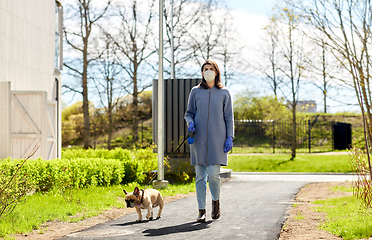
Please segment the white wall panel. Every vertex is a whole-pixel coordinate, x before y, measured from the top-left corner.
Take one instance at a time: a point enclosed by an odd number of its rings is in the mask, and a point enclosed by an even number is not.
[[[11,112],[10,105],[10,96],[11,92],[10,89],[11,87],[10,82],[0,82],[0,137],[0,159],[5,158],[10,156],[11,152],[11,136],[10,138],[11,125],[10,110]]]
[[[47,125],[47,114],[45,101],[55,101],[56,97],[55,79],[59,79],[59,100],[60,98],[61,74],[55,70],[55,0],[0,0],[0,83],[5,82],[10,82],[11,91],[29,91],[44,92],[42,102],[37,102],[35,96],[29,99],[21,93],[20,100],[28,109],[34,109],[30,113],[37,123],[43,126]],[[47,142],[46,135],[42,139],[41,145],[49,147],[40,150],[35,156],[42,156],[47,159],[47,156],[60,156],[61,137],[60,108],[60,102],[58,101],[54,115],[59,117],[54,117],[53,123],[57,135],[55,136],[58,142]],[[9,144],[12,157],[24,156],[24,151],[28,151],[30,145],[35,144],[36,138],[25,139],[23,138],[11,137]],[[17,111],[12,111],[15,106],[12,102],[9,109],[12,114],[5,116],[11,118],[9,125],[14,127],[15,132],[19,131],[23,133],[32,132],[32,128]],[[5,135],[4,130],[0,128],[0,144],[4,147],[2,140]],[[0,94],[0,108],[3,107],[2,101],[4,100]],[[38,111],[36,106],[41,106],[42,110]],[[45,116],[37,115],[42,111]],[[0,158],[3,151],[0,146]],[[3,123],[2,119],[5,115],[0,118],[0,123]],[[55,150],[52,145],[58,146]],[[48,134],[44,130],[43,134]]]
[[[47,91],[49,101],[52,95],[54,82],[54,60],[54,52],[55,44],[54,40],[55,24],[55,1],[51,0],[0,0],[0,58],[4,64],[0,64],[0,81],[10,81],[12,84],[12,90],[22,90]]]
[[[23,93],[18,96],[21,103],[30,111],[30,115],[35,121],[38,126],[47,126],[47,109],[46,100],[55,101],[56,97],[56,92],[55,79],[59,79],[59,87],[58,94],[60,100],[61,73],[55,70],[55,0],[0,0],[0,83],[6,82],[10,82],[10,87],[12,92],[23,91],[29,92],[33,97],[29,98]],[[57,102],[55,111],[52,115],[53,123],[48,124],[56,128],[54,133],[43,130],[44,136],[38,141],[45,147],[39,150],[35,157],[41,156],[44,158],[60,156],[61,139],[60,102]],[[10,113],[6,117],[1,111],[0,122],[3,123],[3,118],[7,117],[11,119],[9,125],[13,127],[14,133],[18,132],[24,134],[35,132],[13,103],[10,103]],[[23,157],[25,153],[29,151],[30,146],[35,144],[38,138],[28,136],[24,137],[12,137],[12,133],[10,133],[11,138],[8,142],[10,147],[10,153],[12,157]],[[2,153],[5,126],[1,124],[0,135],[0,158]],[[34,96],[35,92],[42,92],[42,101]],[[1,93],[0,98],[0,108],[4,107],[3,100]]]

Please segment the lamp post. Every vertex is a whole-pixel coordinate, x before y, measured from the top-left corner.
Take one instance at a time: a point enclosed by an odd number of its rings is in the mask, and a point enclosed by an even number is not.
[[[171,79],[175,79],[175,75],[174,62],[174,44],[173,29],[174,31],[173,22],[173,6],[174,0],[171,0]]]
[[[157,179],[153,183],[154,188],[166,188],[168,184],[168,181],[164,180],[164,101],[163,103],[164,98],[164,94],[163,87],[164,89],[163,72],[163,11],[164,7],[163,0],[159,0],[159,59],[158,82],[158,127],[157,132],[158,130],[158,137],[157,141],[158,145],[157,147],[158,151],[158,166]]]

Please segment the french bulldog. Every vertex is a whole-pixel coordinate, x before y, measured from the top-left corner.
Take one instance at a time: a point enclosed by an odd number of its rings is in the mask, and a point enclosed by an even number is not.
[[[141,222],[142,220],[142,216],[141,209],[148,209],[147,213],[146,218],[150,220],[153,220],[153,208],[159,206],[159,209],[157,219],[161,218],[161,215],[164,204],[163,198],[158,190],[152,189],[140,190],[137,186],[132,193],[129,193],[124,190],[123,190],[126,195],[125,200],[126,203],[128,208],[132,208],[135,207],[139,217],[137,221],[137,222]]]

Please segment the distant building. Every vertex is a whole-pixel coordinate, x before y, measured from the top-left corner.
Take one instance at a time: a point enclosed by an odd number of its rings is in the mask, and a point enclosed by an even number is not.
[[[17,158],[23,158],[28,156],[37,144],[40,148],[33,158],[40,157],[44,159],[61,157],[61,72],[63,64],[62,59],[62,22],[63,18],[61,1],[51,0],[39,0],[35,1],[23,0],[0,0],[0,159],[8,157]]]
[[[298,101],[297,104],[297,110],[298,112],[311,113],[316,113],[316,106],[317,106],[315,101],[311,100],[307,101]]]

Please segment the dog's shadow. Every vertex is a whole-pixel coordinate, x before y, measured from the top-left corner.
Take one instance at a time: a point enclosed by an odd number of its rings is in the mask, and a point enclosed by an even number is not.
[[[142,232],[146,235],[143,236],[150,237],[161,236],[171,234],[196,231],[204,229],[209,228],[209,224],[213,222],[211,220],[204,223],[191,222],[178,225],[165,227],[161,228],[153,229],[148,229]]]
[[[124,223],[110,225],[113,226],[129,226],[139,224],[148,223],[146,222],[151,222],[159,220],[160,219],[156,218],[152,220],[143,220],[139,222],[137,221],[128,222]]]

